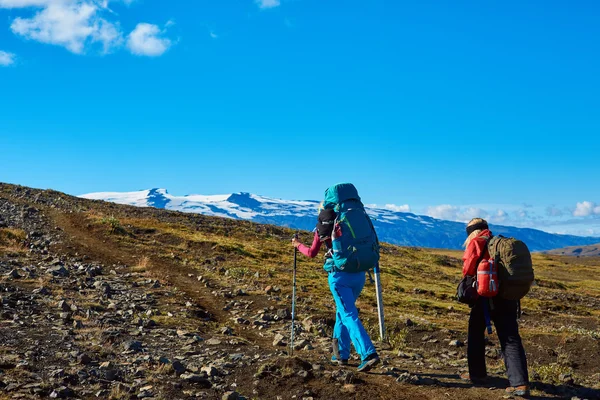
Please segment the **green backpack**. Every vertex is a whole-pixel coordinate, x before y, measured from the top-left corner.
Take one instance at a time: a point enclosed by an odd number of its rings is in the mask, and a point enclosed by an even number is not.
[[[498,296],[508,300],[519,300],[525,296],[529,291],[534,280],[534,274],[530,252],[525,243],[514,238],[507,238],[500,235],[492,238],[488,245],[488,249],[490,256],[494,261],[497,267],[500,284]]]

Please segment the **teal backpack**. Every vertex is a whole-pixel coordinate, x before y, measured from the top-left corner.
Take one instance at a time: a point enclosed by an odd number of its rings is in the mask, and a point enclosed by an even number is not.
[[[366,212],[356,189],[352,183],[341,183],[328,188],[325,192],[325,199],[322,206],[326,209],[333,209],[337,214],[332,235],[332,259],[336,271],[351,272],[367,271],[375,267],[379,260],[379,242],[371,220]]]

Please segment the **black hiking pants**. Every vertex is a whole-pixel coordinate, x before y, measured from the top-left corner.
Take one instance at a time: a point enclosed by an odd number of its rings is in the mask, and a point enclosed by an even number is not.
[[[497,297],[492,299],[480,298],[471,310],[468,329],[468,345],[467,354],[470,378],[475,379],[487,377],[485,358],[485,334],[486,324],[484,312],[484,301],[488,303],[488,308],[491,320],[495,326],[500,343],[509,381],[512,387],[520,386],[529,384],[526,356],[518,330],[517,315],[518,302]]]

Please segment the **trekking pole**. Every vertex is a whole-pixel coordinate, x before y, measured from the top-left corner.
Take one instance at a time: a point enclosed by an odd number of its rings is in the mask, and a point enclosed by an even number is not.
[[[378,262],[374,268],[375,281],[375,285],[377,300],[378,311],[379,327],[380,338],[383,343],[385,340],[385,328],[384,313],[382,293],[382,288],[380,276],[380,271],[379,264]]]
[[[485,323],[487,329],[487,333],[491,335],[492,333],[492,329],[490,311],[491,299],[487,298],[482,298],[483,303],[483,307]]]
[[[296,281],[297,259],[297,247],[294,247],[294,252],[293,275],[293,279],[292,302],[292,309],[291,313],[292,319],[291,328],[290,351],[290,355],[293,355],[294,345],[294,337],[295,313],[296,291]],[[298,233],[294,233],[294,239],[298,239]]]

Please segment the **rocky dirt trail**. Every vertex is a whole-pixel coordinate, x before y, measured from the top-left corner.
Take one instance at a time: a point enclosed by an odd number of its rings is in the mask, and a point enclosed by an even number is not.
[[[234,287],[223,281],[215,281],[199,271],[185,266],[175,256],[164,258],[157,244],[142,234],[130,241],[120,241],[98,232],[85,217],[91,209],[119,207],[134,216],[186,219],[180,214],[137,209],[85,201],[53,192],[45,192],[5,185],[0,193],[0,228],[21,230],[24,234],[23,247],[0,252],[0,396],[13,399],[46,398],[115,399],[332,399],[340,397],[382,399],[505,398],[499,344],[490,341],[487,353],[490,369],[496,377],[489,386],[474,388],[458,379],[457,373],[466,368],[464,339],[460,333],[445,329],[432,330],[405,319],[407,346],[399,352],[384,344],[377,344],[383,362],[374,371],[364,374],[356,373],[357,359],[352,359],[346,368],[329,365],[331,317],[326,311],[314,309],[306,298],[300,298],[294,356],[289,356],[290,296],[263,277],[259,288]],[[562,384],[553,385],[537,384],[536,389],[542,398],[600,398],[599,390],[579,386],[566,375]],[[206,265],[218,269],[221,259],[212,255]]]

